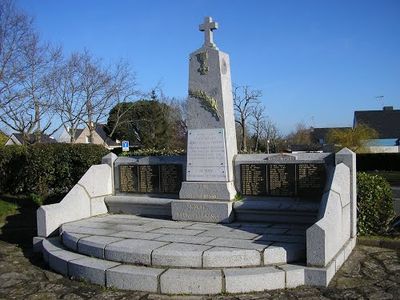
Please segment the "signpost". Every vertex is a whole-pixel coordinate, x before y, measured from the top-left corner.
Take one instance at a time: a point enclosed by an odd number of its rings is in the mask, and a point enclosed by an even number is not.
[[[129,151],[129,141],[122,141],[122,151]]]

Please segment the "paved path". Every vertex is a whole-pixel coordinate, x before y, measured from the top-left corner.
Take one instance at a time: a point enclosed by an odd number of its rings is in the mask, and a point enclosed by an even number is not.
[[[362,246],[357,246],[348,260],[334,278],[328,288],[301,287],[301,288],[243,295],[227,295],[208,297],[191,297],[183,296],[173,297],[150,294],[140,292],[120,291],[102,288],[98,286],[67,279],[47,269],[40,256],[33,254],[31,250],[27,245],[22,247],[12,243],[0,241],[0,299],[244,299],[381,299],[400,299],[400,251],[388,249]]]

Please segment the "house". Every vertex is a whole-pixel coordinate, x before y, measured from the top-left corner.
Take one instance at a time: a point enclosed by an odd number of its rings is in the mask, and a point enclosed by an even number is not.
[[[77,129],[75,130],[75,134],[74,143],[85,144],[93,143],[94,144],[104,145],[109,150],[122,146],[119,141],[115,141],[108,136],[105,130],[105,124],[97,124],[93,133],[93,139],[91,143],[90,138],[90,133],[89,128]],[[61,133],[58,139],[59,143],[70,143],[71,139],[71,130],[65,128]]]
[[[382,110],[360,111],[355,111],[353,125],[354,127],[360,124],[364,124],[376,130],[379,138],[368,140],[364,148],[366,152],[379,153],[400,153],[400,148],[399,144],[400,138],[400,110],[396,110],[391,106],[385,106]]]
[[[325,127],[323,128],[311,128],[310,135],[311,140],[312,144],[315,144],[323,146],[327,144],[327,136],[330,130],[347,130],[352,128],[350,127]]]
[[[12,133],[5,144],[6,145],[17,145],[28,144],[32,144],[36,142],[36,138],[35,134],[28,134],[24,140],[24,135],[21,133]],[[41,134],[38,143],[48,144],[53,143],[57,143],[57,140],[50,136],[45,134]]]

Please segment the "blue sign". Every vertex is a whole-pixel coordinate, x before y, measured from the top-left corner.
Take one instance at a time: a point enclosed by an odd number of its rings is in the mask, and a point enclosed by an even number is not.
[[[122,151],[129,151],[129,141],[122,141]]]

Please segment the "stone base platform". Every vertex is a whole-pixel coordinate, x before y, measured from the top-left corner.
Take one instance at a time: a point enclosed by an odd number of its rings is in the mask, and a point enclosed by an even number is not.
[[[194,222],[181,222],[130,215],[105,215],[64,224],[61,229],[61,237],[51,238],[42,241],[42,251],[46,262],[56,271],[64,275],[82,279],[108,287],[168,294],[208,294],[253,292],[273,289],[290,288],[305,284],[316,285],[327,285],[331,271],[329,268],[310,268],[304,266],[305,254],[305,225],[246,223],[217,224]]]

